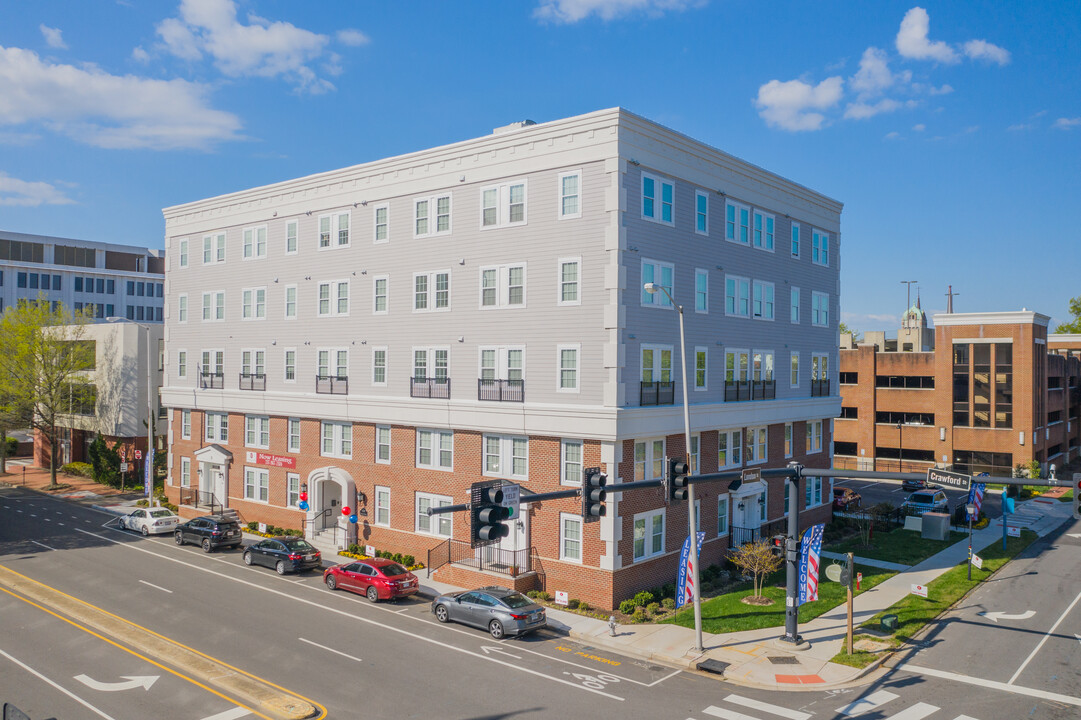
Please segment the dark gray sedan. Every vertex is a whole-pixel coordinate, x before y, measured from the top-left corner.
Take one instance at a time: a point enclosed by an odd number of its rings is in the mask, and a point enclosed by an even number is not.
[[[496,639],[502,639],[507,636],[518,636],[546,626],[546,616],[544,608],[517,591],[497,586],[489,586],[470,591],[458,592],[439,596],[432,602],[431,609],[436,618],[443,623],[453,621],[487,630]]]

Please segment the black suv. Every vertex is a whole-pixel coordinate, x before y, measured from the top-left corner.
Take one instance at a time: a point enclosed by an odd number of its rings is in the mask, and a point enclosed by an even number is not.
[[[214,548],[225,547],[239,547],[242,542],[242,532],[240,526],[235,520],[218,515],[209,515],[190,520],[177,526],[174,533],[176,545],[183,545],[188,542],[192,542],[201,546],[204,552],[210,553]]]

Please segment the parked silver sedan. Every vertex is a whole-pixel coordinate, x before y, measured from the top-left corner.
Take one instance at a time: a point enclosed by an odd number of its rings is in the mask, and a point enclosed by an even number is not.
[[[141,532],[144,536],[150,534],[163,534],[173,532],[179,520],[178,516],[167,508],[154,507],[136,509],[127,515],[121,516],[118,520],[118,526],[123,529]]]
[[[496,639],[524,634],[546,626],[546,616],[544,608],[517,591],[497,586],[488,586],[474,590],[441,595],[432,602],[431,610],[438,620],[444,623],[453,621],[487,630]]]

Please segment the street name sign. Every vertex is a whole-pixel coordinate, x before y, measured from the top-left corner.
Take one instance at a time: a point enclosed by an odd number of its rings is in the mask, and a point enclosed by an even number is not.
[[[969,490],[972,476],[951,471],[932,468],[927,469],[927,482],[933,484],[958,489]]]

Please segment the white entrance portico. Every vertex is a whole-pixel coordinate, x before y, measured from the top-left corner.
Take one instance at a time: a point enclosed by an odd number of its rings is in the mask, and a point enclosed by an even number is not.
[[[194,452],[199,482],[199,491],[198,504],[224,508],[228,507],[228,485],[229,471],[233,458],[232,453],[217,444],[211,444]]]
[[[355,483],[351,475],[340,467],[327,466],[311,471],[306,478],[309,496],[309,508],[306,513],[305,537],[310,540],[317,540],[326,545],[332,545],[338,549],[343,549],[357,540],[357,525],[349,522],[348,515],[342,513],[342,507],[349,507],[355,514],[356,490]]]

